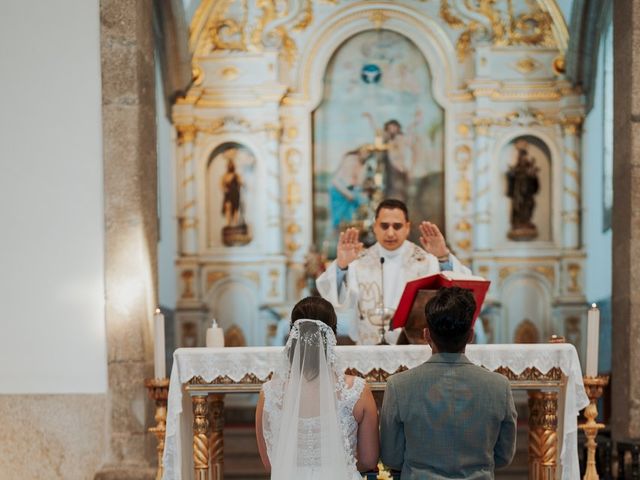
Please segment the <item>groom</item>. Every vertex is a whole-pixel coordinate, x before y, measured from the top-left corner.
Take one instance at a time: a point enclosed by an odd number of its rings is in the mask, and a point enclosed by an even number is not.
[[[510,464],[515,451],[516,413],[509,383],[505,377],[475,365],[464,355],[466,344],[473,339],[472,321],[476,304],[471,291],[456,287],[440,289],[425,307],[427,326],[424,331],[425,338],[431,347],[433,355],[427,362],[411,370],[394,375],[388,380],[381,413],[381,458],[383,463],[393,469],[402,471],[402,480],[418,479],[431,480],[459,479],[474,480],[494,479],[494,469]]]

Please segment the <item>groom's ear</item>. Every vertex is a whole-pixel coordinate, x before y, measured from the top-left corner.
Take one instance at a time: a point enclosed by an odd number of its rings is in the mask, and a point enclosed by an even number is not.
[[[426,343],[430,345],[432,341],[429,329],[427,328],[429,327],[425,327],[423,330],[422,334],[422,338],[424,341]]]

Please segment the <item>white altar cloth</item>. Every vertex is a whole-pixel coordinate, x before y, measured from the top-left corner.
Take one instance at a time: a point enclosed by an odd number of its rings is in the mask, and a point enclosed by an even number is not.
[[[283,347],[237,347],[232,348],[181,348],[174,352],[174,360],[170,378],[164,457],[164,479],[171,480],[189,479],[193,477],[190,458],[183,458],[182,445],[191,445],[191,438],[187,435],[191,427],[183,419],[183,408],[190,408],[189,395],[183,395],[183,385],[197,375],[208,381],[225,375],[238,382],[247,374],[252,373],[262,380],[268,376],[278,359]],[[565,406],[561,425],[559,418],[558,432],[562,434],[562,447],[559,463],[562,480],[574,480],[579,478],[579,470],[577,446],[577,417],[580,410],[588,405],[589,401],[585,392],[580,364],[575,348],[569,344],[494,344],[490,345],[467,345],[466,355],[472,362],[493,371],[500,367],[507,367],[517,375],[526,369],[534,367],[546,374],[552,367],[559,367],[567,379],[567,388],[560,392],[559,403]],[[354,368],[364,375],[376,367],[390,373],[394,372],[401,366],[412,368],[426,361],[431,355],[430,347],[418,345],[399,346],[343,346],[336,349],[340,364],[345,368]]]

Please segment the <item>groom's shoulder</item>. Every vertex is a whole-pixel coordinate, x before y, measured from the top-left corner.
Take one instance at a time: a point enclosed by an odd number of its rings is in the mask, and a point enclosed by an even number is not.
[[[394,374],[387,379],[387,384],[391,383],[395,388],[404,388],[414,384],[415,382],[419,382],[426,376],[430,375],[430,370],[428,364],[425,363],[416,367],[400,372]]]

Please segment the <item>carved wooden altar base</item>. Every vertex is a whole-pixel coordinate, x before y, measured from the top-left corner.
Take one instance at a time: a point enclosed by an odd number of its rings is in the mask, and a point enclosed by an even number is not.
[[[223,429],[224,425],[224,394],[245,393],[259,393],[261,385],[271,377],[260,378],[252,374],[247,374],[237,383],[227,376],[219,376],[209,383],[199,376],[191,379],[185,387],[192,399],[193,419],[193,455],[195,476],[196,480],[223,480],[224,452]],[[535,368],[528,368],[518,375],[508,368],[500,367],[496,371],[509,379],[513,390],[526,390],[529,395],[529,480],[554,480],[558,478],[558,468],[559,442],[557,430],[558,420],[558,393],[566,384],[566,378],[557,366],[545,373]],[[363,373],[350,367],[345,373],[365,378],[373,391],[384,391],[387,378],[394,373],[408,369],[402,366],[394,372],[390,373],[378,368]]]

